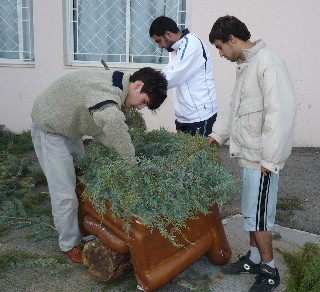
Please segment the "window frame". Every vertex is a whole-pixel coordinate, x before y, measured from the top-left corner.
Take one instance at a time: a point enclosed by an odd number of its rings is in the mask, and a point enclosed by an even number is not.
[[[71,5],[74,0],[64,0],[65,7],[64,8],[64,31],[65,35],[64,40],[64,58],[65,66],[70,67],[100,67],[103,65],[98,61],[84,61],[74,60],[73,55],[74,55],[73,48],[74,37],[73,36],[73,10]],[[161,69],[167,64],[145,63],[119,62],[111,62],[107,64],[109,68],[117,68],[138,69],[144,67],[152,67],[156,69]],[[186,0],[186,20],[185,27],[190,28],[191,21],[192,1],[190,0]],[[129,46],[129,41],[126,42],[127,51]],[[126,33],[129,33],[128,25],[126,28]],[[127,24],[129,24],[129,20],[127,18]],[[127,5],[127,14],[129,9]],[[149,34],[145,36],[149,38]]]
[[[33,12],[33,0],[26,0],[30,6],[24,6],[23,5],[23,0],[20,1],[18,1],[16,8],[20,13],[21,17],[18,17],[17,22],[18,20],[18,30],[16,33],[18,34],[19,50],[18,52],[19,58],[14,59],[12,58],[0,58],[0,66],[19,65],[34,67],[35,63],[34,46],[34,35]],[[31,57],[30,59],[24,59],[23,53],[28,51]],[[25,8],[27,7],[28,11],[27,10],[28,19],[24,19],[23,9],[27,9]],[[27,27],[24,26],[24,22],[29,21]],[[26,45],[29,48],[26,51]],[[28,41],[24,40],[29,37]]]

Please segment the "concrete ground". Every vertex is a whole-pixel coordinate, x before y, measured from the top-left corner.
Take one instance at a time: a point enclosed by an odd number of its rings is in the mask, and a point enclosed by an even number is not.
[[[212,264],[208,257],[204,256],[196,262],[170,283],[158,291],[200,291],[237,292],[248,291],[255,280],[255,275],[246,274],[244,275],[226,275],[221,272],[221,267]],[[275,262],[280,274],[281,279],[281,283],[274,291],[285,291],[287,282],[289,277],[288,269],[283,259],[282,252],[297,252],[305,242],[310,242],[320,244],[320,236],[302,231],[288,228],[282,226],[276,225],[273,234],[275,238],[273,242],[274,246],[274,250]],[[223,220],[225,231],[227,236],[233,253],[230,262],[237,261],[240,253],[245,254],[248,249],[248,236],[246,232],[241,231],[242,219],[241,215],[236,215]],[[181,289],[183,287],[186,289]]]
[[[279,197],[288,198],[297,198],[300,204],[301,209],[294,210],[290,216],[276,219],[277,224],[274,230],[274,246],[275,262],[281,277],[281,284],[275,291],[284,291],[289,277],[288,270],[281,255],[281,251],[292,252],[298,251],[306,241],[320,244],[320,191],[319,184],[320,162],[320,148],[294,148],[292,154],[289,158],[285,167],[280,175],[279,192]],[[111,286],[99,282],[89,274],[85,267],[81,265],[69,266],[66,272],[59,273],[56,268],[41,268],[13,269],[1,274],[0,271],[0,292],[42,292],[53,291],[72,292],[105,291],[120,292],[137,291],[137,282],[132,274]],[[197,261],[172,281],[156,292],[180,292],[195,291],[204,292],[209,291],[230,292],[247,291],[254,281],[255,275],[246,275],[232,276],[222,274],[220,266],[214,266],[205,255]],[[248,234],[241,229],[241,216],[236,214],[240,214],[240,201],[239,194],[235,193],[227,204],[220,209],[224,224],[225,231],[232,250],[231,262],[237,261],[239,253],[245,254],[248,249]],[[61,257],[61,252],[57,243],[57,239],[51,239],[35,242],[29,239],[27,230],[20,229],[12,231],[9,235],[0,238],[0,254],[8,250],[35,252],[39,254]],[[227,146],[220,148],[222,163],[226,170],[237,178],[239,174],[239,168],[236,160],[229,158]]]
[[[298,147],[300,148],[293,148],[291,156],[288,159],[284,168],[280,173],[278,197],[280,198],[295,199],[300,205],[289,216],[277,216],[276,221],[277,224],[273,231],[274,235],[273,245],[274,249],[275,263],[279,271],[281,279],[281,285],[274,291],[285,291],[287,281],[289,277],[288,269],[281,254],[282,251],[289,252],[294,252],[299,250],[305,242],[309,242],[320,244],[320,189],[319,184],[320,162],[320,148]],[[207,257],[203,257],[170,283],[158,291],[223,291],[230,292],[247,291],[255,280],[255,275],[243,275],[235,276],[222,274],[220,267],[214,266]],[[238,253],[246,254],[248,250],[249,242],[248,234],[242,230],[242,219],[240,215],[233,215],[240,213],[240,196],[237,191],[231,198],[229,202],[220,209],[221,215],[224,220],[226,234],[233,253],[230,262],[238,261]],[[238,165],[237,160],[229,157],[229,148],[226,146],[219,149],[222,164],[227,171],[239,179],[239,173],[240,169]],[[238,181],[238,190],[241,184]]]
[[[137,283],[132,273],[116,283],[111,284],[99,282],[89,274],[86,268],[82,265],[74,265],[63,274],[59,273],[54,270],[48,270],[44,268],[36,268],[12,270],[0,275],[0,291],[7,292],[46,292],[50,291],[75,292],[98,292],[102,291],[115,292],[138,292]],[[190,266],[186,270],[163,287],[157,290],[157,292],[188,292],[192,291],[203,292],[215,291],[218,292],[238,292],[247,291],[255,280],[255,275],[226,275],[221,272],[221,267],[213,264],[207,256],[203,256]],[[276,225],[273,233],[275,238],[273,242],[274,248],[275,262],[280,274],[281,279],[281,283],[275,291],[285,291],[287,282],[289,278],[288,269],[283,259],[282,252],[298,252],[305,242],[309,242],[320,244],[320,236],[302,231]],[[47,240],[39,242],[33,242],[29,240],[20,233],[24,231],[17,230],[0,243],[0,252],[8,249],[23,250],[31,252],[35,250],[39,253],[45,255],[49,253],[56,256],[62,256],[55,240]],[[246,254],[248,247],[248,233],[241,231],[242,221],[241,215],[235,215],[223,220],[224,227],[232,252],[231,262],[237,261],[239,253]]]

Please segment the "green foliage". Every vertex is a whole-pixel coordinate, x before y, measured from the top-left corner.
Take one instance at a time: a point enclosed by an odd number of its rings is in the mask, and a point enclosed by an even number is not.
[[[0,125],[0,152],[6,151],[6,152],[11,154],[12,155],[22,155],[27,153],[33,150],[33,146],[30,134],[30,131],[25,131],[20,134],[15,134],[7,129],[2,125]]]
[[[179,132],[174,134],[162,129],[150,132],[142,131],[137,135],[131,136],[136,150],[135,167],[130,167],[127,159],[119,157],[113,149],[107,148],[95,142],[90,145],[88,153],[80,158],[80,167],[83,172],[82,180],[87,186],[84,195],[94,202],[97,211],[102,215],[106,210],[104,202],[108,199],[112,204],[112,211],[114,215],[125,221],[128,230],[131,217],[133,214],[141,218],[150,229],[157,227],[162,234],[174,243],[176,239],[175,234],[181,230],[188,218],[194,218],[198,212],[208,214],[210,207],[215,203],[221,205],[226,202],[228,194],[234,185],[234,178],[225,171],[220,164],[216,147],[208,144],[206,138],[199,136],[193,136]],[[169,224],[174,228],[168,229]]]
[[[2,154],[1,158],[0,173],[0,202],[8,198],[13,196],[18,195],[22,188],[30,190],[32,186],[30,179],[26,178],[26,174],[28,170],[29,161],[24,158],[18,158],[15,156]]]
[[[301,210],[303,209],[300,201],[299,198],[295,197],[286,198],[282,197],[280,197],[278,198],[277,207],[277,214],[276,216],[277,220],[288,220],[295,210]]]
[[[147,130],[145,121],[141,113],[135,109],[133,108],[131,108],[129,109],[123,106],[122,107],[121,109],[125,115],[126,119],[126,124],[127,124],[129,128],[129,134],[130,132],[131,136],[138,135],[142,132],[146,131]]]
[[[45,256],[24,251],[9,250],[0,254],[0,272],[4,272],[8,270],[15,269],[25,269],[44,268],[48,270],[54,270],[55,273],[57,270],[64,271],[70,267],[70,265],[65,263],[65,259],[63,258],[53,257],[49,256]]]
[[[16,135],[8,131],[1,127],[0,136],[3,151],[0,152],[0,236],[14,228],[22,228],[28,226],[31,228],[32,236],[35,240],[51,237],[55,237],[56,233],[54,229],[51,225],[51,217],[49,214],[49,210],[45,210],[44,205],[47,199],[43,195],[36,193],[36,186],[46,182],[43,172],[37,169],[31,171],[30,166],[30,160],[24,156],[30,153],[33,147],[30,147],[31,140],[30,133],[26,132],[21,135]]]
[[[290,214],[291,215],[295,209],[301,209],[301,203],[299,199],[300,198],[295,197],[287,198],[280,197],[278,200],[277,204],[277,208],[280,210],[288,211]]]
[[[284,257],[289,267],[290,271],[290,276],[287,287],[286,291],[295,292],[300,292],[305,291],[316,292],[320,291],[320,245],[309,243],[305,243],[301,252],[296,254],[285,253]]]

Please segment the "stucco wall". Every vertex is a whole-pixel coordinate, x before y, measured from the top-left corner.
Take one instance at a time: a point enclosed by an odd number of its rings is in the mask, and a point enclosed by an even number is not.
[[[282,57],[287,64],[291,73],[297,95],[298,109],[296,124],[295,146],[320,146],[320,120],[319,115],[320,101],[318,97],[320,89],[320,84],[318,80],[320,75],[320,62],[317,52],[320,46],[320,40],[317,36],[318,23],[317,19],[320,8],[320,2],[316,0],[284,0],[280,1],[272,0],[246,0],[242,1],[230,0],[219,1],[205,0],[198,1],[192,0],[191,22],[189,28],[200,37],[208,46],[212,54],[215,70],[215,80],[219,104],[222,110],[228,104],[235,77],[235,64],[219,57],[218,51],[208,42],[208,35],[215,20],[220,16],[228,14],[236,16],[246,23],[252,35],[251,40],[263,39],[269,48]],[[35,97],[54,80],[74,69],[64,67],[63,58],[63,13],[62,1],[34,0],[35,57],[36,63],[34,68],[12,67],[0,67],[0,124],[5,124],[8,128],[17,132],[30,128],[30,113]],[[155,129],[162,126],[174,132],[174,114],[171,103],[170,97],[161,108],[155,116],[147,110],[143,110],[149,129]]]

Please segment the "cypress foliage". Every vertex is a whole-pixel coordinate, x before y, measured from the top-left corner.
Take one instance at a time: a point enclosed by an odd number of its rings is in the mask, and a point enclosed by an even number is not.
[[[0,218],[0,236],[15,228],[20,228],[29,227],[31,232],[33,239],[38,240],[50,237],[55,237],[56,233],[51,224],[50,210],[44,207],[46,204],[47,198],[36,192],[36,186],[44,185],[47,182],[41,170],[31,170],[31,163],[29,157],[33,149],[33,145],[31,140],[30,131],[26,131],[21,134],[16,134],[11,132],[3,126],[0,125]]]
[[[133,214],[141,218],[150,229],[157,227],[163,235],[175,243],[175,234],[180,231],[188,218],[195,218],[197,212],[208,214],[210,207],[215,203],[221,205],[226,202],[228,193],[233,190],[234,178],[226,172],[220,164],[216,147],[209,145],[206,138],[201,136],[192,136],[181,132],[172,133],[162,129],[148,132],[143,128],[136,127],[129,124],[133,143],[136,150],[135,167],[130,166],[127,159],[118,156],[114,149],[104,147],[95,141],[90,144],[86,155],[82,156],[79,160],[83,173],[82,180],[87,186],[83,195],[93,201],[97,211],[102,215],[106,211],[104,202],[108,199],[112,204],[112,213],[126,222],[128,230],[131,217]],[[136,112],[131,112],[132,115],[140,115]],[[169,225],[174,227],[168,231]]]
[[[30,131],[25,131],[20,134],[16,134],[7,129],[4,125],[0,125],[0,151],[1,153],[6,152],[11,154],[12,155],[23,155],[33,150],[33,146],[30,135]]]

